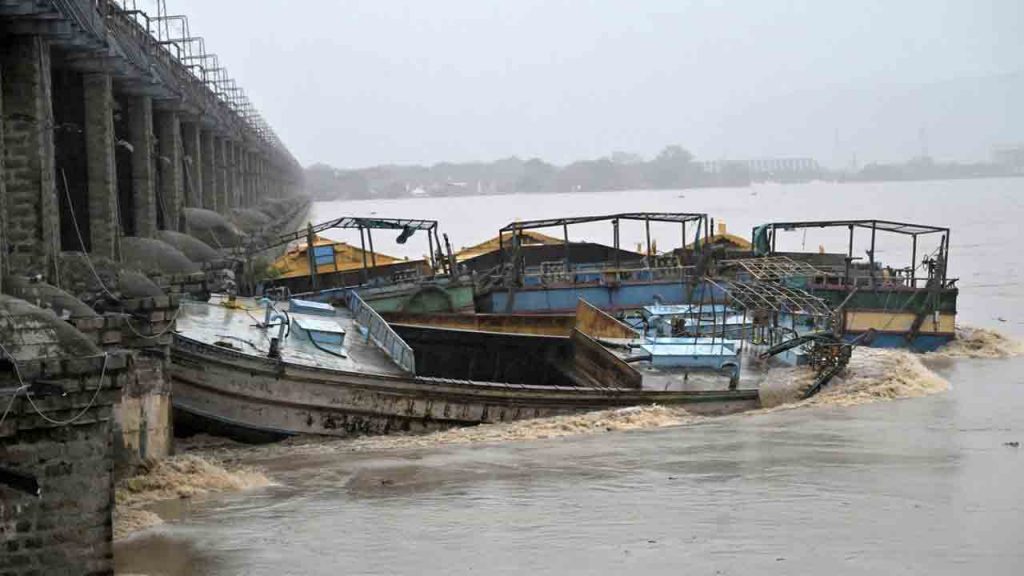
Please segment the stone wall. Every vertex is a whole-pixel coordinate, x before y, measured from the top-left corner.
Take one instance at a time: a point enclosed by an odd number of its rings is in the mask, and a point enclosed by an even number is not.
[[[113,505],[113,459],[112,436],[113,406],[118,402],[129,359],[125,352],[102,353],[99,347],[51,312],[10,296],[0,295],[0,342],[4,346],[0,358],[0,574],[70,574],[109,573],[111,569],[111,509]]]
[[[4,161],[4,171],[7,218],[3,230],[9,256],[8,268],[26,275],[42,275],[50,277],[54,269],[54,253],[59,246],[56,193],[54,181],[53,115],[50,90],[51,75],[49,43],[39,38],[11,36],[0,40],[0,65],[2,69]]]
[[[171,385],[168,373],[172,337],[171,330],[179,308],[178,296],[123,300],[124,316],[110,314],[94,318],[72,319],[72,324],[87,338],[105,350],[125,350],[128,356],[127,366],[121,379],[122,391],[120,401],[114,408],[113,440],[115,463],[119,470],[130,470],[143,460],[163,458],[173,453],[173,429],[171,399]]]
[[[0,426],[0,573],[15,575],[42,574],[107,574],[112,572],[112,530],[111,513],[114,503],[113,450],[111,441],[113,407],[120,397],[121,376],[127,361],[123,355],[111,354],[104,371],[103,358],[51,360],[19,363],[23,378],[34,383],[32,388],[33,408],[22,391],[11,404],[11,372],[1,373],[0,405],[11,408]]]

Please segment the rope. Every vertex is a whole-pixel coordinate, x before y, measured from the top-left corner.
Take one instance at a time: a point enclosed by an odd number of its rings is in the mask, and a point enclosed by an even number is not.
[[[80,412],[70,419],[63,421],[56,420],[48,416],[40,410],[33,400],[31,395],[26,393],[26,397],[35,412],[46,421],[57,426],[65,426],[74,423],[87,413],[92,407],[98,397],[99,393],[102,389],[109,358],[109,354],[104,353],[100,379],[96,390],[86,406]],[[21,374],[20,369],[13,355],[0,343],[0,349],[10,360],[15,370],[16,375],[20,385],[12,397],[0,421],[0,426],[5,421],[13,405],[14,401],[20,392],[28,389],[29,387],[24,381]],[[99,356],[85,357],[88,358],[94,358]]]
[[[102,356],[104,358],[99,382],[95,391],[88,404],[77,414],[73,417],[67,420],[61,421],[53,419],[43,413],[36,405],[31,395],[25,395],[29,402],[38,415],[46,421],[57,426],[66,426],[72,424],[83,416],[91,409],[103,387],[109,356],[107,353]]]
[[[3,414],[0,418],[0,426],[1,428],[7,417],[10,412],[17,397],[22,391],[29,387],[26,385],[22,385],[16,388]]]
[[[77,219],[67,183],[65,171],[61,168],[61,174],[64,186],[64,190],[76,235],[79,241],[81,250],[85,257],[86,262],[93,275],[99,284],[101,289],[111,298],[117,303],[121,299],[108,290],[93,264],[84,242]]]
[[[176,320],[182,309],[180,305],[175,311],[167,326],[162,331],[157,334],[151,335],[146,335],[139,332],[137,330],[130,322],[131,314],[123,314],[126,321],[125,323],[136,336],[146,339],[156,339],[161,337],[172,330],[175,325]]]
[[[82,237],[67,183],[65,171],[62,168],[61,173],[64,186],[64,190],[75,231],[86,262],[93,275],[99,284],[101,289],[111,298],[116,302],[120,302],[122,300],[113,294],[105,285],[93,264],[90,255],[86,250],[83,237]],[[154,335],[145,335],[141,333],[126,318],[126,324],[133,333],[137,336],[146,339],[155,339],[162,336],[171,330],[181,310],[179,305],[167,327],[158,334]],[[124,315],[130,318],[129,314]]]

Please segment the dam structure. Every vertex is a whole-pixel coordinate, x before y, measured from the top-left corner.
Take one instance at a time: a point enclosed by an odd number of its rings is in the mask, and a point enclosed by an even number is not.
[[[0,574],[112,574],[112,520],[115,479],[148,460],[163,458],[173,451],[168,367],[170,343],[181,297],[206,295],[234,284],[241,268],[231,250],[262,233],[298,224],[305,216],[310,201],[303,194],[302,169],[217,58],[191,30],[187,17],[169,13],[163,0],[141,5],[132,0],[0,0],[0,355]]]

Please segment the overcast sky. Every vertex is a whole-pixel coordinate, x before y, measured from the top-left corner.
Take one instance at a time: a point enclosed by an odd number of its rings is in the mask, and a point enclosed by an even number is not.
[[[810,155],[828,165],[908,158],[923,148],[939,159],[986,159],[991,145],[1024,140],[1024,0],[890,0],[730,1],[642,0],[596,2],[547,0],[367,0],[167,0],[169,11],[188,14],[193,34],[203,36],[302,164],[324,162],[340,167],[539,156],[557,164],[623,150],[651,156],[666,144],[679,143],[703,159]]]

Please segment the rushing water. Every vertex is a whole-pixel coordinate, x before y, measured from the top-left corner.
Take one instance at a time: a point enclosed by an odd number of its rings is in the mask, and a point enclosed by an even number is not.
[[[154,574],[666,574],[963,574],[1019,574],[1024,572],[1024,449],[1011,444],[1024,441],[1024,357],[1004,359],[931,358],[924,364],[952,384],[948,391],[917,398],[848,406],[827,404],[694,421],[671,427],[534,440],[414,446],[359,451],[270,449],[251,457],[278,485],[158,508],[169,521],[116,546],[119,571]],[[629,211],[703,211],[728,222],[730,231],[743,235],[761,221],[874,217],[951,226],[951,275],[961,277],[960,322],[1024,337],[1024,233],[1024,179],[890,184],[768,185],[739,189],[425,199],[317,204],[315,220],[344,215],[438,218],[456,248],[492,237],[500,226],[516,219]],[[790,245],[812,249],[824,241],[841,250],[846,238],[794,233]],[[888,240],[879,245],[878,256],[889,264],[910,256],[906,248]],[[403,247],[375,237],[376,249],[402,255],[422,254],[414,239]],[[664,249],[678,244],[678,229],[658,225],[652,230]],[[594,227],[570,232],[580,238],[606,241],[611,231]]]

